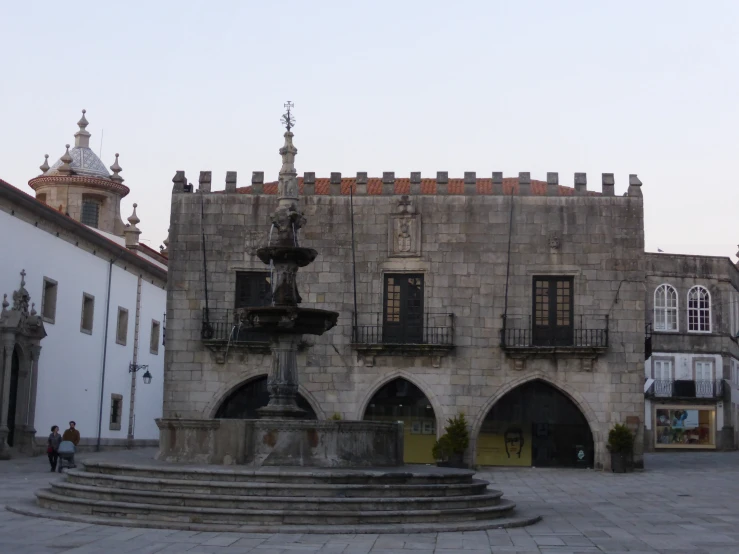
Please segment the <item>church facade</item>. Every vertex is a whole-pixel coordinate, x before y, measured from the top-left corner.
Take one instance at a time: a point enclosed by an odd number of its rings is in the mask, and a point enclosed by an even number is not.
[[[317,261],[300,271],[298,287],[305,306],[339,311],[339,325],[320,338],[305,337],[299,354],[301,406],[314,418],[374,419],[404,422],[406,462],[432,463],[431,448],[449,418],[464,412],[472,435],[467,459],[471,464],[602,467],[610,465],[605,441],[615,423],[625,423],[637,434],[635,464],[641,464],[644,415],[645,311],[644,292],[645,270],[641,181],[632,174],[626,195],[615,196],[613,174],[603,174],[596,190],[588,187],[586,174],[575,174],[574,187],[562,186],[556,173],[548,173],[546,181],[531,180],[529,172],[507,179],[500,172],[484,178],[470,172],[456,179],[441,171],[432,179],[416,173],[402,179],[389,172],[372,179],[362,172],[348,179],[337,172],[324,179],[307,172],[298,180],[306,221],[299,244],[318,250]],[[197,191],[180,171],[174,178],[170,228],[164,418],[252,417],[266,401],[266,379],[271,363],[269,341],[234,322],[234,309],[270,303],[270,270],[256,256],[256,248],[269,244],[269,216],[277,203],[277,183],[265,183],[263,173],[255,172],[248,186],[238,187],[236,173],[227,173],[224,190],[213,190],[211,172],[201,172]]]

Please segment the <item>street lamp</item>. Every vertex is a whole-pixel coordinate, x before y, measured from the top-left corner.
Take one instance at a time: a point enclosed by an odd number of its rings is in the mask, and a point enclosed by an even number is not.
[[[129,367],[129,373],[135,373],[141,369],[146,370],[143,376],[143,380],[146,385],[151,383],[152,376],[148,370],[148,365],[138,365],[130,362]]]

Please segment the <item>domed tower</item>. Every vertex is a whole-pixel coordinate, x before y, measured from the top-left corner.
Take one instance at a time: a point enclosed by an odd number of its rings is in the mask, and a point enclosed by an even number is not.
[[[123,185],[123,179],[120,175],[121,169],[118,163],[118,153],[111,168],[112,176],[98,157],[89,147],[90,134],[86,129],[88,122],[85,116],[86,110],[82,110],[82,116],[78,123],[79,129],[75,134],[75,143],[73,149],[66,145],[66,151],[56,163],[49,168],[47,154],[44,162],[40,167],[43,174],[29,181],[29,185],[36,193],[37,199],[87,225],[122,237],[125,226],[121,218],[119,201],[129,193],[129,188]]]

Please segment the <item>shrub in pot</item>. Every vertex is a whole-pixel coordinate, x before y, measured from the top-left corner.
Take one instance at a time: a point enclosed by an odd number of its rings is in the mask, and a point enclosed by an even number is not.
[[[467,427],[467,422],[464,413],[461,413],[454,418],[450,418],[445,428],[445,433],[435,443],[432,449],[432,454],[437,461],[437,465],[442,466],[461,468],[468,467],[464,463],[464,454],[469,445],[469,433]]]
[[[607,447],[611,455],[611,468],[614,473],[622,473],[632,471],[631,462],[633,451],[634,437],[631,431],[623,424],[616,424],[609,432]]]

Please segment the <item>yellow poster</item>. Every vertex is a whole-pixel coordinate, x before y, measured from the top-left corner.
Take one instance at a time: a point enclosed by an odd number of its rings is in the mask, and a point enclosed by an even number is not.
[[[483,466],[531,466],[532,461],[530,425],[524,426],[513,424],[497,424],[494,428],[482,429],[477,442],[477,457],[476,464]]]

